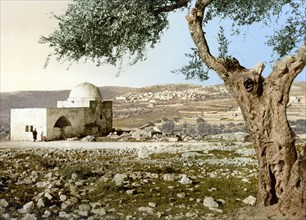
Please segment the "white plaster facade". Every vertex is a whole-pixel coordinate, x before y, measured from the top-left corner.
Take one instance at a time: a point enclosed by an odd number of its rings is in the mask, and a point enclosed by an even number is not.
[[[72,89],[68,98],[66,101],[57,101],[57,108],[36,108],[14,109],[11,110],[11,140],[33,140],[32,130],[36,129],[38,133],[38,140],[53,140],[66,138],[70,137],[90,135],[104,135],[109,133],[112,128],[112,101],[103,101],[100,90],[92,84],[88,83],[83,83],[78,85],[73,89]]]

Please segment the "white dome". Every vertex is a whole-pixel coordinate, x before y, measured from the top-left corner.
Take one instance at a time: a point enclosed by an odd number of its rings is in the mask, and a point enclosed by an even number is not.
[[[85,82],[87,83],[83,83],[79,84],[72,89],[69,95],[68,101],[81,100],[89,100],[102,101],[102,96],[100,90],[95,85]]]

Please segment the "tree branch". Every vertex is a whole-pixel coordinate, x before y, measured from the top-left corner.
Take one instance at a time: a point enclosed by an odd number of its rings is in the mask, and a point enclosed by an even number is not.
[[[208,68],[212,69],[217,72],[220,77],[225,81],[228,77],[228,72],[226,68],[223,64],[210,53],[210,50],[208,44],[206,40],[204,31],[203,30],[203,24],[204,12],[207,6],[213,2],[213,0],[197,0],[194,7],[191,12],[190,15],[186,16],[192,38],[199,51],[199,54],[202,60]]]
[[[268,78],[269,79],[273,80],[277,80],[284,77],[291,84],[293,80],[297,77],[299,73],[301,73],[304,68],[306,64],[306,41],[294,56],[288,56],[286,57],[282,60],[276,63],[273,69],[273,71]]]
[[[257,64],[249,71],[252,71],[259,75],[261,75],[265,67],[264,63],[262,62],[261,62]]]
[[[282,103],[286,106],[289,101],[289,94],[292,83],[294,80],[298,75],[298,74],[302,72],[306,64],[306,41],[304,44],[294,56],[288,56],[282,60],[276,63],[271,74],[266,78],[265,83],[266,85],[273,86],[274,88],[274,93],[277,94],[277,100],[275,100]],[[275,88],[274,85],[279,85]]]
[[[180,0],[174,4],[168,5],[165,6],[157,9],[153,11],[153,14],[156,15],[162,13],[174,11],[174,10],[179,8],[186,7],[190,1],[191,0]]]

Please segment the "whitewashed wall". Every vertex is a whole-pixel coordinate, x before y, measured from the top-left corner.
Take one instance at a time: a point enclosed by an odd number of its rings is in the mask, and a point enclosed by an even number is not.
[[[33,137],[32,132],[28,131],[27,133],[26,130],[26,126],[33,126],[33,128],[36,128],[38,134],[37,135],[37,140],[41,140],[41,135],[42,131],[45,135],[46,133],[46,121],[47,109],[45,108],[27,108],[23,109],[11,109],[11,140],[22,140],[33,141]]]

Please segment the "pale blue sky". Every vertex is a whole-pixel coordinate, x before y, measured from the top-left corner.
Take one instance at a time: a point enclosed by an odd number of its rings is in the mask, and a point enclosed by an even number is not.
[[[44,0],[40,1],[35,1],[25,0],[21,1],[7,0],[1,0],[1,92],[21,90],[48,90],[71,89],[77,84],[87,81],[99,86],[122,86],[139,87],[158,84],[175,83],[194,83],[204,85],[220,84],[222,82],[215,73],[211,72],[209,80],[204,82],[185,80],[184,76],[171,73],[172,70],[182,67],[187,61],[183,53],[189,52],[189,48],[194,46],[190,36],[185,16],[187,12],[179,12],[170,15],[170,28],[164,33],[161,43],[154,49],[148,51],[147,60],[130,67],[125,65],[119,77],[115,77],[118,72],[118,68],[110,66],[106,66],[96,67],[96,65],[90,62],[84,63],[74,63],[67,71],[68,63],[60,64],[56,62],[53,58],[46,70],[43,68],[46,57],[50,51],[47,45],[42,45],[37,42],[41,35],[47,35],[52,32],[56,26],[56,21],[49,18],[50,12],[60,13],[64,11],[69,1]],[[250,68],[260,61],[265,61],[267,66],[264,74],[266,75],[270,72],[269,64],[272,49],[264,46],[265,38],[269,30],[257,26],[249,28],[247,38],[235,38],[231,39],[230,54],[237,58],[245,67]],[[217,21],[207,27],[206,31],[208,40],[212,52],[217,56],[217,49],[216,38],[219,25]],[[306,81],[306,76],[305,71],[298,76],[297,80],[301,80]]]

